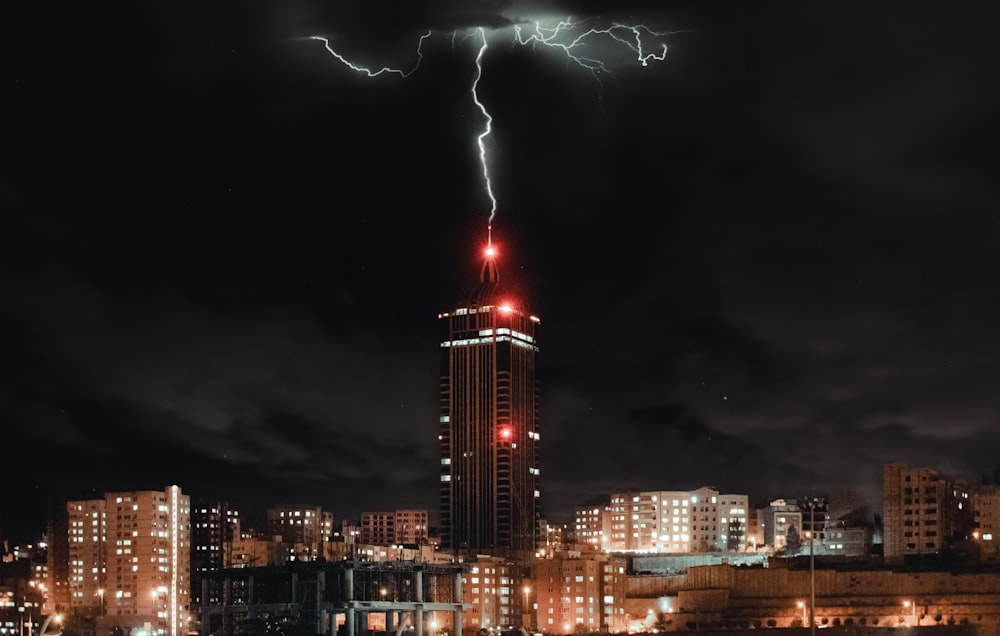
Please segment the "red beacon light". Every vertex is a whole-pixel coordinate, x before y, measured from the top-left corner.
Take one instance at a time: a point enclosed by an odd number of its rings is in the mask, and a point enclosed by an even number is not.
[[[509,427],[504,427],[500,430],[500,434],[503,439],[510,439],[511,435],[512,435],[511,430]]]

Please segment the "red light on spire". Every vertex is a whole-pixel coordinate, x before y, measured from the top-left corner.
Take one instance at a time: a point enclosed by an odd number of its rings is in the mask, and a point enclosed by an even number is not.
[[[493,245],[492,240],[492,226],[491,223],[488,227],[488,232],[487,245],[484,251],[486,258],[493,258],[496,254],[496,250]]]

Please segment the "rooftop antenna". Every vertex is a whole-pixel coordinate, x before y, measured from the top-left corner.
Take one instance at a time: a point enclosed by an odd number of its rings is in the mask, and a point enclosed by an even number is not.
[[[488,237],[484,260],[480,280],[481,283],[498,283],[499,277],[495,262],[495,251],[492,245],[492,225],[490,222],[487,227],[488,231]]]

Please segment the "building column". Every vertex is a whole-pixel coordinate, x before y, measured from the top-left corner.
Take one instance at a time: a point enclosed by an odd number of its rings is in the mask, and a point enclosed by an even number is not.
[[[416,604],[416,610],[415,614],[416,624],[416,636],[423,636],[424,611],[423,610],[423,588],[422,584],[423,580],[423,572],[421,567],[415,567]]]
[[[223,582],[222,596],[221,600],[222,606],[221,619],[222,623],[221,628],[221,632],[223,636],[228,636],[230,624],[229,621],[229,608],[231,601],[231,589],[232,581],[230,577],[226,577]]]
[[[200,619],[200,635],[205,636],[209,636],[210,624],[210,607],[207,601],[209,582],[207,577],[203,577],[201,581],[201,596]],[[102,606],[103,604],[103,597],[102,599]]]
[[[355,621],[356,603],[354,597],[354,570],[350,567],[346,567],[344,571],[345,607],[345,628],[346,636],[355,636]]]
[[[457,572],[455,576],[455,598],[458,605],[457,609],[454,610],[453,625],[454,636],[462,636],[462,622],[463,612],[462,601],[463,597],[462,576],[461,572]]]

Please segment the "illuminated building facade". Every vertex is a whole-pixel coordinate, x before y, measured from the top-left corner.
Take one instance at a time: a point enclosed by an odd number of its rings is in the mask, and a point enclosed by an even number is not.
[[[467,608],[462,614],[463,630],[473,634],[481,630],[494,630],[500,628],[520,627],[521,617],[516,615],[519,573],[506,558],[480,555],[468,563],[467,571],[462,574],[462,601]]]
[[[928,469],[910,469],[902,464],[894,463],[883,466],[883,554],[888,563],[900,563],[910,559],[939,554],[945,545],[946,540],[954,535],[964,536],[974,525],[971,497],[968,490],[963,484],[946,479],[936,471]]]
[[[625,611],[627,587],[626,558],[600,553],[585,554],[564,552],[549,558],[536,560],[533,566],[533,581],[535,589],[526,588],[527,593],[535,596],[533,621],[539,632],[551,634],[595,633],[620,633],[626,630],[628,618]]]
[[[105,603],[107,594],[106,561],[106,516],[104,499],[68,501],[66,505],[66,543],[65,558],[69,568],[68,587],[68,604],[73,612],[96,616],[104,613],[101,606]],[[60,569],[54,563],[52,569]]]
[[[747,549],[749,496],[740,494],[721,494],[712,488],[704,487],[693,491],[654,491],[613,494],[604,512],[608,520],[601,526],[608,530],[601,536],[602,550],[666,553],[694,553],[714,551],[743,551]]]
[[[333,533],[333,513],[325,512],[318,506],[298,504],[285,504],[267,508],[267,538],[287,545],[287,556],[289,560],[310,560],[322,555],[323,543],[331,540]]]
[[[531,558],[537,543],[536,530],[540,515],[538,398],[536,388],[535,361],[538,350],[534,332],[539,319],[525,312],[520,299],[500,285],[492,242],[487,247],[479,282],[452,311],[438,315],[447,325],[447,338],[441,343],[442,361],[440,387],[440,498],[442,547],[460,553],[502,554],[514,558]]]
[[[190,500],[177,486],[171,486],[162,491],[106,492],[104,502],[106,525],[105,543],[106,581],[103,596],[103,615],[115,618],[116,624],[133,629],[133,633],[143,630],[155,636],[187,636],[190,626],[189,602],[190,594]],[[92,520],[84,528],[83,542],[91,540]]]
[[[193,606],[199,606],[203,604],[216,604],[222,601],[220,597],[222,587],[216,578],[205,576],[209,573],[233,566],[233,545],[241,534],[239,512],[225,502],[215,501],[198,501],[191,508],[191,568],[192,572],[191,601]],[[201,598],[204,592],[208,598]]]
[[[577,543],[599,551],[607,543],[605,539],[606,533],[605,523],[609,520],[609,516],[606,512],[606,506],[599,505],[577,508],[575,511],[574,522],[575,538]]]

